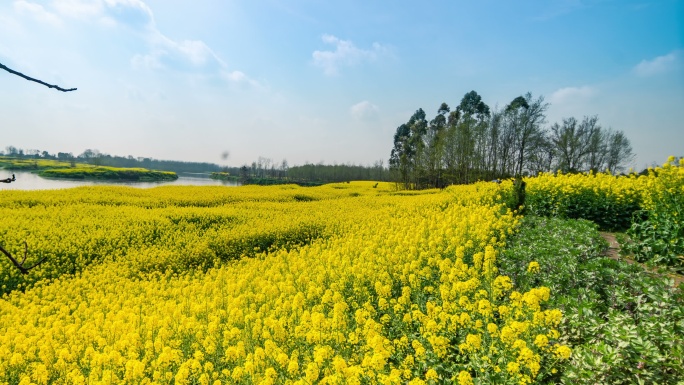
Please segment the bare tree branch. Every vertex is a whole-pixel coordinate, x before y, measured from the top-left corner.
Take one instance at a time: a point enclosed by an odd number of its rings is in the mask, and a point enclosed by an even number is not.
[[[21,77],[27,80],[39,83],[49,88],[53,88],[63,92],[75,91],[78,88],[65,89],[58,86],[49,84],[42,81],[25,75],[19,72],[15,71],[0,63],[0,68],[1,68],[13,74]]]
[[[7,256],[14,265],[14,266],[18,268],[22,274],[28,274],[30,270],[40,265],[45,262],[46,258],[44,258],[32,266],[28,267],[23,266],[26,260],[27,256],[28,246],[26,241],[24,242],[25,246],[24,255],[21,263],[16,260],[12,255],[1,246],[0,247],[0,251]]]

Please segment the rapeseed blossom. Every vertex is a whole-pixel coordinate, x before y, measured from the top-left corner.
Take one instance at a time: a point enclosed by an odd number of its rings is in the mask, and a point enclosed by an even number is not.
[[[142,190],[102,187],[48,192],[40,196],[29,192],[0,194],[0,206],[17,208],[25,218],[0,227],[14,239],[29,238],[30,250],[50,257],[23,290],[13,290],[0,299],[0,383],[93,383],[298,384],[433,383],[452,378],[461,384],[533,381],[544,371],[550,372],[571,355],[570,348],[561,344],[556,329],[563,315],[559,310],[544,308],[551,292],[542,286],[520,294],[508,277],[498,275],[497,255],[520,221],[495,198],[511,186],[486,183],[411,194],[396,193],[387,185],[372,189],[372,183],[350,183],[307,189],[290,186],[230,188],[163,188]],[[4,262],[0,273],[7,279],[19,279]],[[60,226],[43,225],[44,220]]]

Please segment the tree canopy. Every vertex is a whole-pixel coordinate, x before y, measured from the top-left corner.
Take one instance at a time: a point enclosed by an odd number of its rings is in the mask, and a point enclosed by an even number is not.
[[[464,95],[457,107],[451,111],[447,103],[441,103],[434,118],[427,123],[426,114],[421,107],[409,118],[408,122],[400,125],[395,132],[389,163],[393,179],[407,188],[423,188],[442,187],[449,184],[470,183],[479,180],[488,180],[535,174],[544,171],[582,172],[607,170],[620,173],[633,157],[631,145],[624,133],[601,127],[597,116],[578,118],[570,117],[545,128],[548,105],[542,96],[534,97],[529,93],[516,97],[502,109],[491,109],[476,91],[470,91]]]

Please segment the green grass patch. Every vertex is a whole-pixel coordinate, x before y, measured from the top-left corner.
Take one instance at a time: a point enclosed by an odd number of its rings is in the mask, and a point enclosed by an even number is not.
[[[213,172],[210,174],[210,178],[212,179],[229,181],[233,181],[237,182],[239,179],[239,177],[235,175],[231,175],[230,173],[226,172]]]
[[[84,166],[79,166],[72,168],[43,170],[39,172],[40,177],[65,179],[88,180],[130,181],[170,181],[178,179],[176,172],[147,170],[143,168],[119,168],[99,166],[100,167]]]

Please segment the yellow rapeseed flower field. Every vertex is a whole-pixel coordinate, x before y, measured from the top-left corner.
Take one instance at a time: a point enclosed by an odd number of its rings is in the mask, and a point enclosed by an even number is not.
[[[634,173],[627,176],[614,176],[608,173],[570,174],[559,174],[543,173],[533,178],[526,178],[527,188],[526,205],[530,213],[543,216],[557,216],[571,218],[582,218],[594,221],[602,228],[613,230],[625,230],[630,226],[633,213],[643,208],[643,201],[651,194],[647,187],[649,178],[643,177],[637,177]]]
[[[533,383],[541,374],[554,372],[572,353],[556,329],[564,315],[543,305],[552,294],[545,286],[518,293],[509,278],[498,274],[497,255],[518,224],[518,218],[502,204],[510,192],[512,183],[486,183],[415,193],[393,191],[390,184],[355,182],[311,188],[289,186],[224,188],[194,187],[163,187],[145,190],[113,187],[91,187],[45,192],[0,191],[0,208],[13,214],[0,224],[3,246],[20,256],[26,238],[31,262],[45,256],[48,261],[23,278],[4,259],[0,264],[4,295],[0,301],[0,384],[338,384]]]

